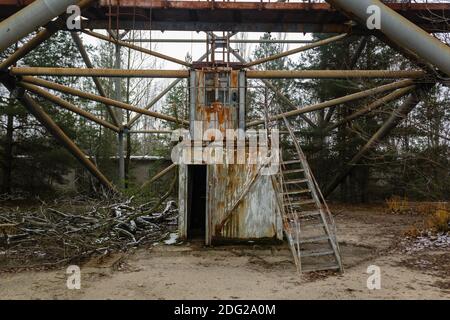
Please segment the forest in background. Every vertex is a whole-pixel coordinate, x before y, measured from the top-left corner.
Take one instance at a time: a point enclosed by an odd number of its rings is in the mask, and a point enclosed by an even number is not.
[[[335,200],[346,202],[366,202],[383,200],[394,195],[415,200],[437,201],[450,199],[450,133],[449,88],[442,85],[435,85],[420,92],[420,102],[396,128],[356,165],[331,196]],[[54,195],[54,182],[63,183],[65,175],[72,170],[77,172],[77,188],[80,193],[94,194],[99,187],[95,179],[90,177],[69,153],[57,143],[35,119],[2,88],[0,102],[0,179],[1,194],[24,192],[31,195]],[[347,122],[341,126],[332,129],[333,124],[340,123],[357,110],[382,96],[382,94],[308,114],[310,124],[300,117],[290,119],[301,138],[301,144],[320,185],[326,188],[385,121],[403,102],[405,98],[386,104],[364,116]],[[399,70],[416,68],[411,62],[373,37],[360,38],[351,36],[340,42],[321,47],[295,56],[258,65],[259,70],[282,69],[386,69]],[[117,182],[117,165],[115,161],[117,138],[115,133],[35,96],[61,127],[91,158],[105,175]],[[304,106],[332,99],[386,83],[379,80],[273,80],[272,84],[296,106]],[[85,67],[69,32],[59,32],[22,60],[20,66]],[[127,192],[133,193],[139,188],[129,174],[132,155],[147,155],[169,158],[171,142],[167,135],[128,135],[126,153]],[[265,107],[271,115],[281,110],[291,110],[292,106],[256,81],[250,80],[248,86],[248,118],[263,119]],[[146,79],[121,80],[122,101],[138,106],[144,106],[164,88],[165,84]],[[154,109],[181,118],[187,118],[188,102],[187,81],[181,81]],[[156,60],[123,48],[121,60],[122,67],[132,69],[142,68],[155,69],[163,66]],[[104,43],[87,48],[96,67],[114,68],[114,45]],[[248,61],[286,50],[283,45],[261,44],[253,50],[240,46],[239,50]],[[90,78],[47,77],[52,81],[95,94],[96,88]],[[102,118],[109,118],[104,106],[94,102],[52,92]],[[166,123],[144,116],[139,119],[138,129],[174,129]],[[163,193],[173,177],[169,176],[148,187],[147,193]],[[100,79],[107,95],[113,98],[115,90],[113,79]],[[128,112],[124,115],[128,121],[133,115]],[[320,39],[322,35],[314,35],[314,39]],[[264,38],[275,37],[267,33]],[[149,167],[152,173],[157,169]]]

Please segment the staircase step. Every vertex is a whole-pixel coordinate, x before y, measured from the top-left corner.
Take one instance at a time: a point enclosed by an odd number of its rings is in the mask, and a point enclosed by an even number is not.
[[[302,189],[300,190],[295,190],[284,192],[282,194],[283,196],[287,195],[300,194],[310,193],[312,191],[308,189]]]
[[[328,235],[324,236],[312,237],[306,238],[302,238],[297,241],[301,244],[311,243],[323,241],[328,240],[330,239]]]
[[[295,179],[293,180],[287,180],[283,182],[285,185],[292,184],[297,184],[304,183],[308,182],[308,179]]]
[[[327,251],[300,251],[300,257],[316,257],[323,256],[334,255],[334,251],[330,250],[325,250]]]
[[[302,161],[298,159],[294,160],[292,160],[284,161],[282,163],[282,165],[287,165],[301,163]]]
[[[277,191],[283,207],[281,211],[284,231],[287,238],[296,262],[297,270],[301,272],[311,272],[329,270],[339,271],[341,268],[340,261],[339,250],[334,248],[337,243],[336,236],[328,227],[328,222],[325,216],[323,216],[326,212],[322,210],[322,205],[316,195],[317,190],[314,181],[308,179],[310,170],[307,160],[303,156],[301,149],[294,135],[290,135],[292,147],[295,147],[296,154],[291,153],[290,156],[298,159],[285,160],[281,160],[282,169],[277,177]],[[285,120],[288,129],[290,132],[289,122]]]
[[[307,229],[311,229],[318,228],[316,229],[323,228],[325,225],[321,223],[318,223],[314,224],[300,224],[300,228],[303,230]]]
[[[304,172],[304,169],[294,169],[290,170],[283,170],[282,172],[285,176],[286,174],[299,173]]]
[[[302,268],[302,272],[313,272],[331,270],[338,270],[341,268],[336,264],[329,264],[331,265],[315,266],[314,266]]]
[[[284,203],[287,205],[295,206],[309,204],[313,204],[315,203],[314,199],[306,199],[308,200],[293,201],[290,203],[288,204]]]
[[[309,217],[318,216],[320,215],[320,211],[302,211],[298,212],[295,213],[297,213],[297,217],[301,218],[305,218]]]

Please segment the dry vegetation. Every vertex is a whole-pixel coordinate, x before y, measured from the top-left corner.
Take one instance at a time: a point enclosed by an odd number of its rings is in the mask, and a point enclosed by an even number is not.
[[[96,254],[106,254],[110,252],[126,251],[130,248],[160,241],[168,236],[169,232],[175,228],[177,223],[178,211],[173,201],[168,201],[163,210],[157,211],[158,207],[153,201],[139,205],[134,204],[132,198],[125,201],[81,199],[59,200],[49,203],[42,202],[39,206],[21,207],[15,207],[10,204],[5,206],[0,206],[0,267],[7,268],[42,266],[50,267],[77,262]]]

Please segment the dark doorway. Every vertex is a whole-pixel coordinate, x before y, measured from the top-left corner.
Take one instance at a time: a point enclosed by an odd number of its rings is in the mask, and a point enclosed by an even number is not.
[[[187,239],[205,239],[206,231],[206,196],[207,174],[207,169],[206,165],[188,165],[188,196]]]

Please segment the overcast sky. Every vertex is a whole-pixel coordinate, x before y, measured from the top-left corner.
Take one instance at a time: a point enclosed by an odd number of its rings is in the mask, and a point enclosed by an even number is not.
[[[206,45],[203,43],[161,43],[137,42],[133,44],[157,51],[164,54],[183,60],[185,59],[187,52],[196,60],[202,56],[206,50]],[[169,31],[162,32],[158,31],[143,31],[141,36],[135,35],[135,39],[139,38],[144,39],[198,39],[205,40],[207,35],[203,32]],[[287,33],[283,34],[277,33],[273,33],[271,36],[278,39],[303,40],[311,39],[310,34],[305,35],[298,33]],[[83,40],[87,43],[93,45],[97,45],[102,41],[82,33]],[[162,60],[164,62],[163,67],[167,69],[178,69],[180,66],[176,64]],[[248,39],[258,39],[264,34],[254,32],[245,34]],[[257,44],[248,44],[246,53],[251,54],[255,48]],[[303,44],[286,44],[286,48],[291,48],[301,46]],[[103,30],[94,30],[97,32],[105,34],[107,33]],[[231,38],[235,39],[242,35],[242,33]],[[223,32],[216,32],[216,35],[221,36]],[[232,44],[233,48],[237,48],[237,44]],[[125,38],[131,38],[128,34]]]

